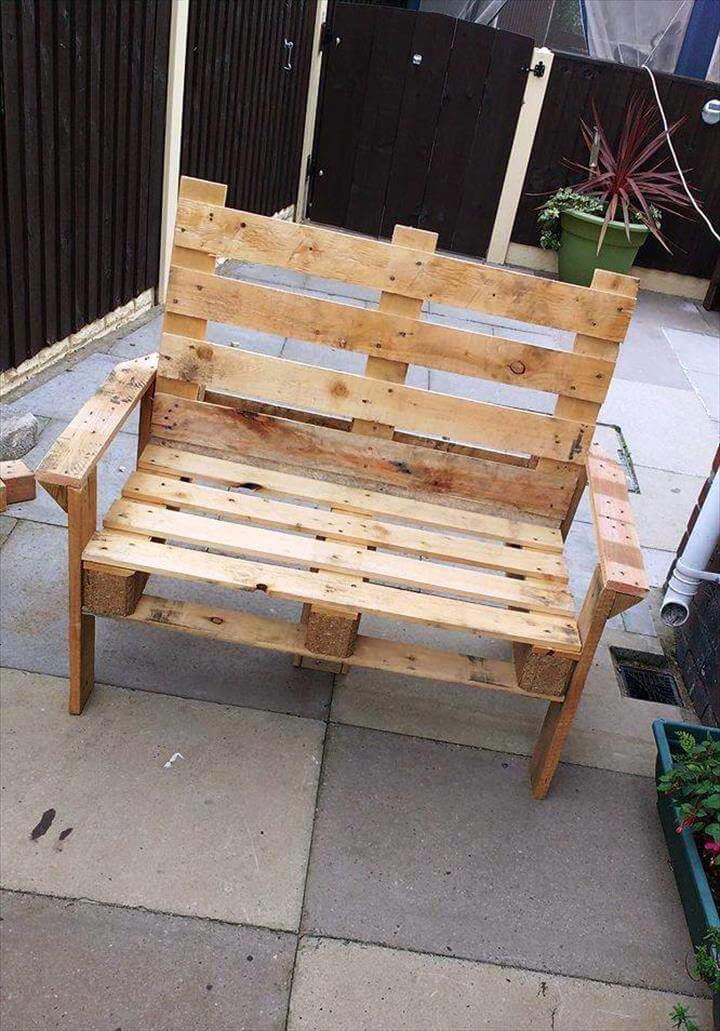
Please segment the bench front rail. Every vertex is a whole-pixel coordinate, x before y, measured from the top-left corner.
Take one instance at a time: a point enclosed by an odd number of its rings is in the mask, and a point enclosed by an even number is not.
[[[589,290],[435,255],[436,234],[397,226],[390,245],[226,209],[223,185],[183,179],[160,355],[121,364],[61,435],[38,470],[38,479],[69,514],[70,712],[80,713],[94,686],[94,619],[101,615],[287,653],[299,664],[341,671],[356,666],[544,698],[550,703],[531,763],[532,793],[546,796],[605,621],[645,596],[647,585],[622,468],[591,447],[594,426],[634,304],[636,281],[600,272]],[[207,320],[222,321],[366,355],[365,375],[329,370],[207,341]],[[217,255],[283,266],[380,290],[377,310],[216,276]],[[151,574],[251,591],[303,603],[298,623],[150,595],[144,589]],[[457,329],[421,314],[427,300],[576,331],[574,349],[565,350]],[[483,402],[417,387],[410,365],[435,369],[430,382],[470,376],[557,394],[553,414]],[[598,563],[579,614],[569,589],[563,541],[587,482],[598,546]],[[97,528],[97,465],[104,452],[137,405],[140,409],[137,465]],[[449,631],[447,650],[360,633],[362,613]],[[508,641],[508,660],[491,660],[452,649],[452,631]]]

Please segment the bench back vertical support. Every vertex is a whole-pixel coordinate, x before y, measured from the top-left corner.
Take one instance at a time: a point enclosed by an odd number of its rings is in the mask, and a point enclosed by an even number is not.
[[[217,205],[224,205],[227,191],[226,184],[215,183],[183,176],[180,183],[179,195],[182,199]],[[172,333],[200,340],[205,339],[207,328],[207,319],[179,314],[167,310],[163,325],[163,333]],[[171,264],[180,267],[211,274],[215,272],[217,256],[201,251],[183,247],[175,244],[172,251]],[[185,397],[193,400],[198,399],[201,388],[196,384],[158,376],[156,388],[158,392]]]
[[[317,605],[304,607],[303,620],[306,626],[306,646],[312,647],[322,640],[325,647],[338,649],[335,655],[350,655],[359,623],[359,613],[349,611],[341,614],[330,612]],[[395,383],[404,383],[408,368],[407,363],[379,357],[368,356],[364,375],[374,379]],[[436,233],[405,226],[395,226],[392,238],[393,244],[430,252],[436,249],[438,237]],[[419,319],[424,300],[386,291],[380,294],[379,309],[384,312]],[[395,426],[355,418],[349,432],[388,439],[392,439]],[[342,672],[342,663],[332,664],[332,672]]]
[[[637,279],[600,269],[596,269],[590,288],[614,293],[634,301],[637,295],[638,283]],[[554,414],[560,417],[596,423],[602,403],[561,396],[556,401]],[[620,342],[592,337],[578,333],[575,339],[573,350],[577,353],[591,357],[603,359],[615,363],[619,354]],[[567,536],[584,489],[586,485],[586,476],[583,466],[579,473],[578,468],[565,466],[568,476],[575,478],[577,482],[570,505],[561,525],[561,530],[563,537]],[[563,469],[563,464],[547,459],[539,459],[538,468],[550,471]]]

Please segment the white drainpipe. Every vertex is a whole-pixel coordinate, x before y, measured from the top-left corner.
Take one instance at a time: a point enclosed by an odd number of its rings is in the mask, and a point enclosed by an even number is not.
[[[661,606],[661,616],[664,622],[671,626],[681,626],[687,621],[689,614],[689,603],[703,580],[720,583],[720,573],[707,572],[706,568],[720,536],[720,473],[716,473],[681,556],[677,560]]]

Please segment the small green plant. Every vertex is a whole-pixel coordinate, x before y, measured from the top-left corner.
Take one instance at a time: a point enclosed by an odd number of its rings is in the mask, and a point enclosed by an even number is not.
[[[705,940],[695,951],[695,961],[691,976],[697,980],[701,980],[709,985],[714,994],[720,993],[720,928],[711,928],[707,933]],[[673,1028],[677,1031],[702,1031],[685,1005],[677,1004],[670,1013]]]
[[[720,741],[712,740],[709,734],[705,740],[698,740],[687,731],[678,731],[676,738],[678,749],[673,755],[673,768],[661,776],[657,790],[671,796],[682,819],[677,828],[678,834],[688,827],[702,839],[702,848],[709,866],[720,869]]]
[[[570,187],[563,187],[545,202],[539,210],[537,221],[540,233],[540,243],[542,248],[556,251],[560,248],[561,230],[560,217],[563,210],[572,210],[595,215],[601,215],[605,209],[605,204],[599,197],[589,194],[583,195],[576,192]]]
[[[693,972],[694,977],[707,983],[714,993],[720,993],[720,928],[714,927],[707,932],[704,942],[695,951],[695,966]]]
[[[560,219],[562,211],[568,210],[601,216],[605,214],[607,205],[603,199],[596,195],[579,193],[572,187],[563,187],[558,190],[540,207],[537,220],[541,248],[558,251],[561,240],[561,224]],[[661,224],[662,213],[652,205],[650,209],[657,226]],[[637,224],[642,224],[639,215],[632,220]]]
[[[677,1004],[671,1012],[670,1017],[673,1027],[679,1031],[701,1031],[699,1026],[690,1014],[685,1005]]]

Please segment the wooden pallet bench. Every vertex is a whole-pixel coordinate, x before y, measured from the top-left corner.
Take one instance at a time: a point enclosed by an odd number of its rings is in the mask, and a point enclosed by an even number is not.
[[[70,711],[79,714],[93,687],[94,616],[101,615],[287,653],[299,664],[342,671],[357,665],[546,699],[550,705],[532,760],[532,789],[537,798],[546,796],[606,619],[640,600],[648,590],[622,468],[591,448],[594,427],[635,302],[636,280],[599,271],[587,289],[438,255],[434,233],[397,226],[390,244],[227,209],[224,185],[184,178],[181,187],[167,306],[159,355],[121,363],[58,439],[38,471],[39,480],[68,513],[70,597]],[[296,338],[366,356],[365,375],[334,371],[213,343],[207,339],[208,320]],[[377,308],[361,307],[215,274],[217,255],[371,287],[380,294]],[[145,594],[151,573],[302,602],[297,623]],[[406,381],[409,364],[557,395],[552,415],[477,401],[412,386]],[[457,328],[421,313],[426,300],[575,332],[574,346],[567,350]],[[97,528],[96,479],[98,461],[137,404],[140,408],[137,466]],[[563,543],[587,482],[595,523],[598,563],[579,613],[570,592]],[[452,631],[509,641],[507,661],[493,661],[452,649]],[[449,631],[447,649],[406,644],[391,637],[399,620]],[[388,620],[387,638],[362,634],[363,612]]]

